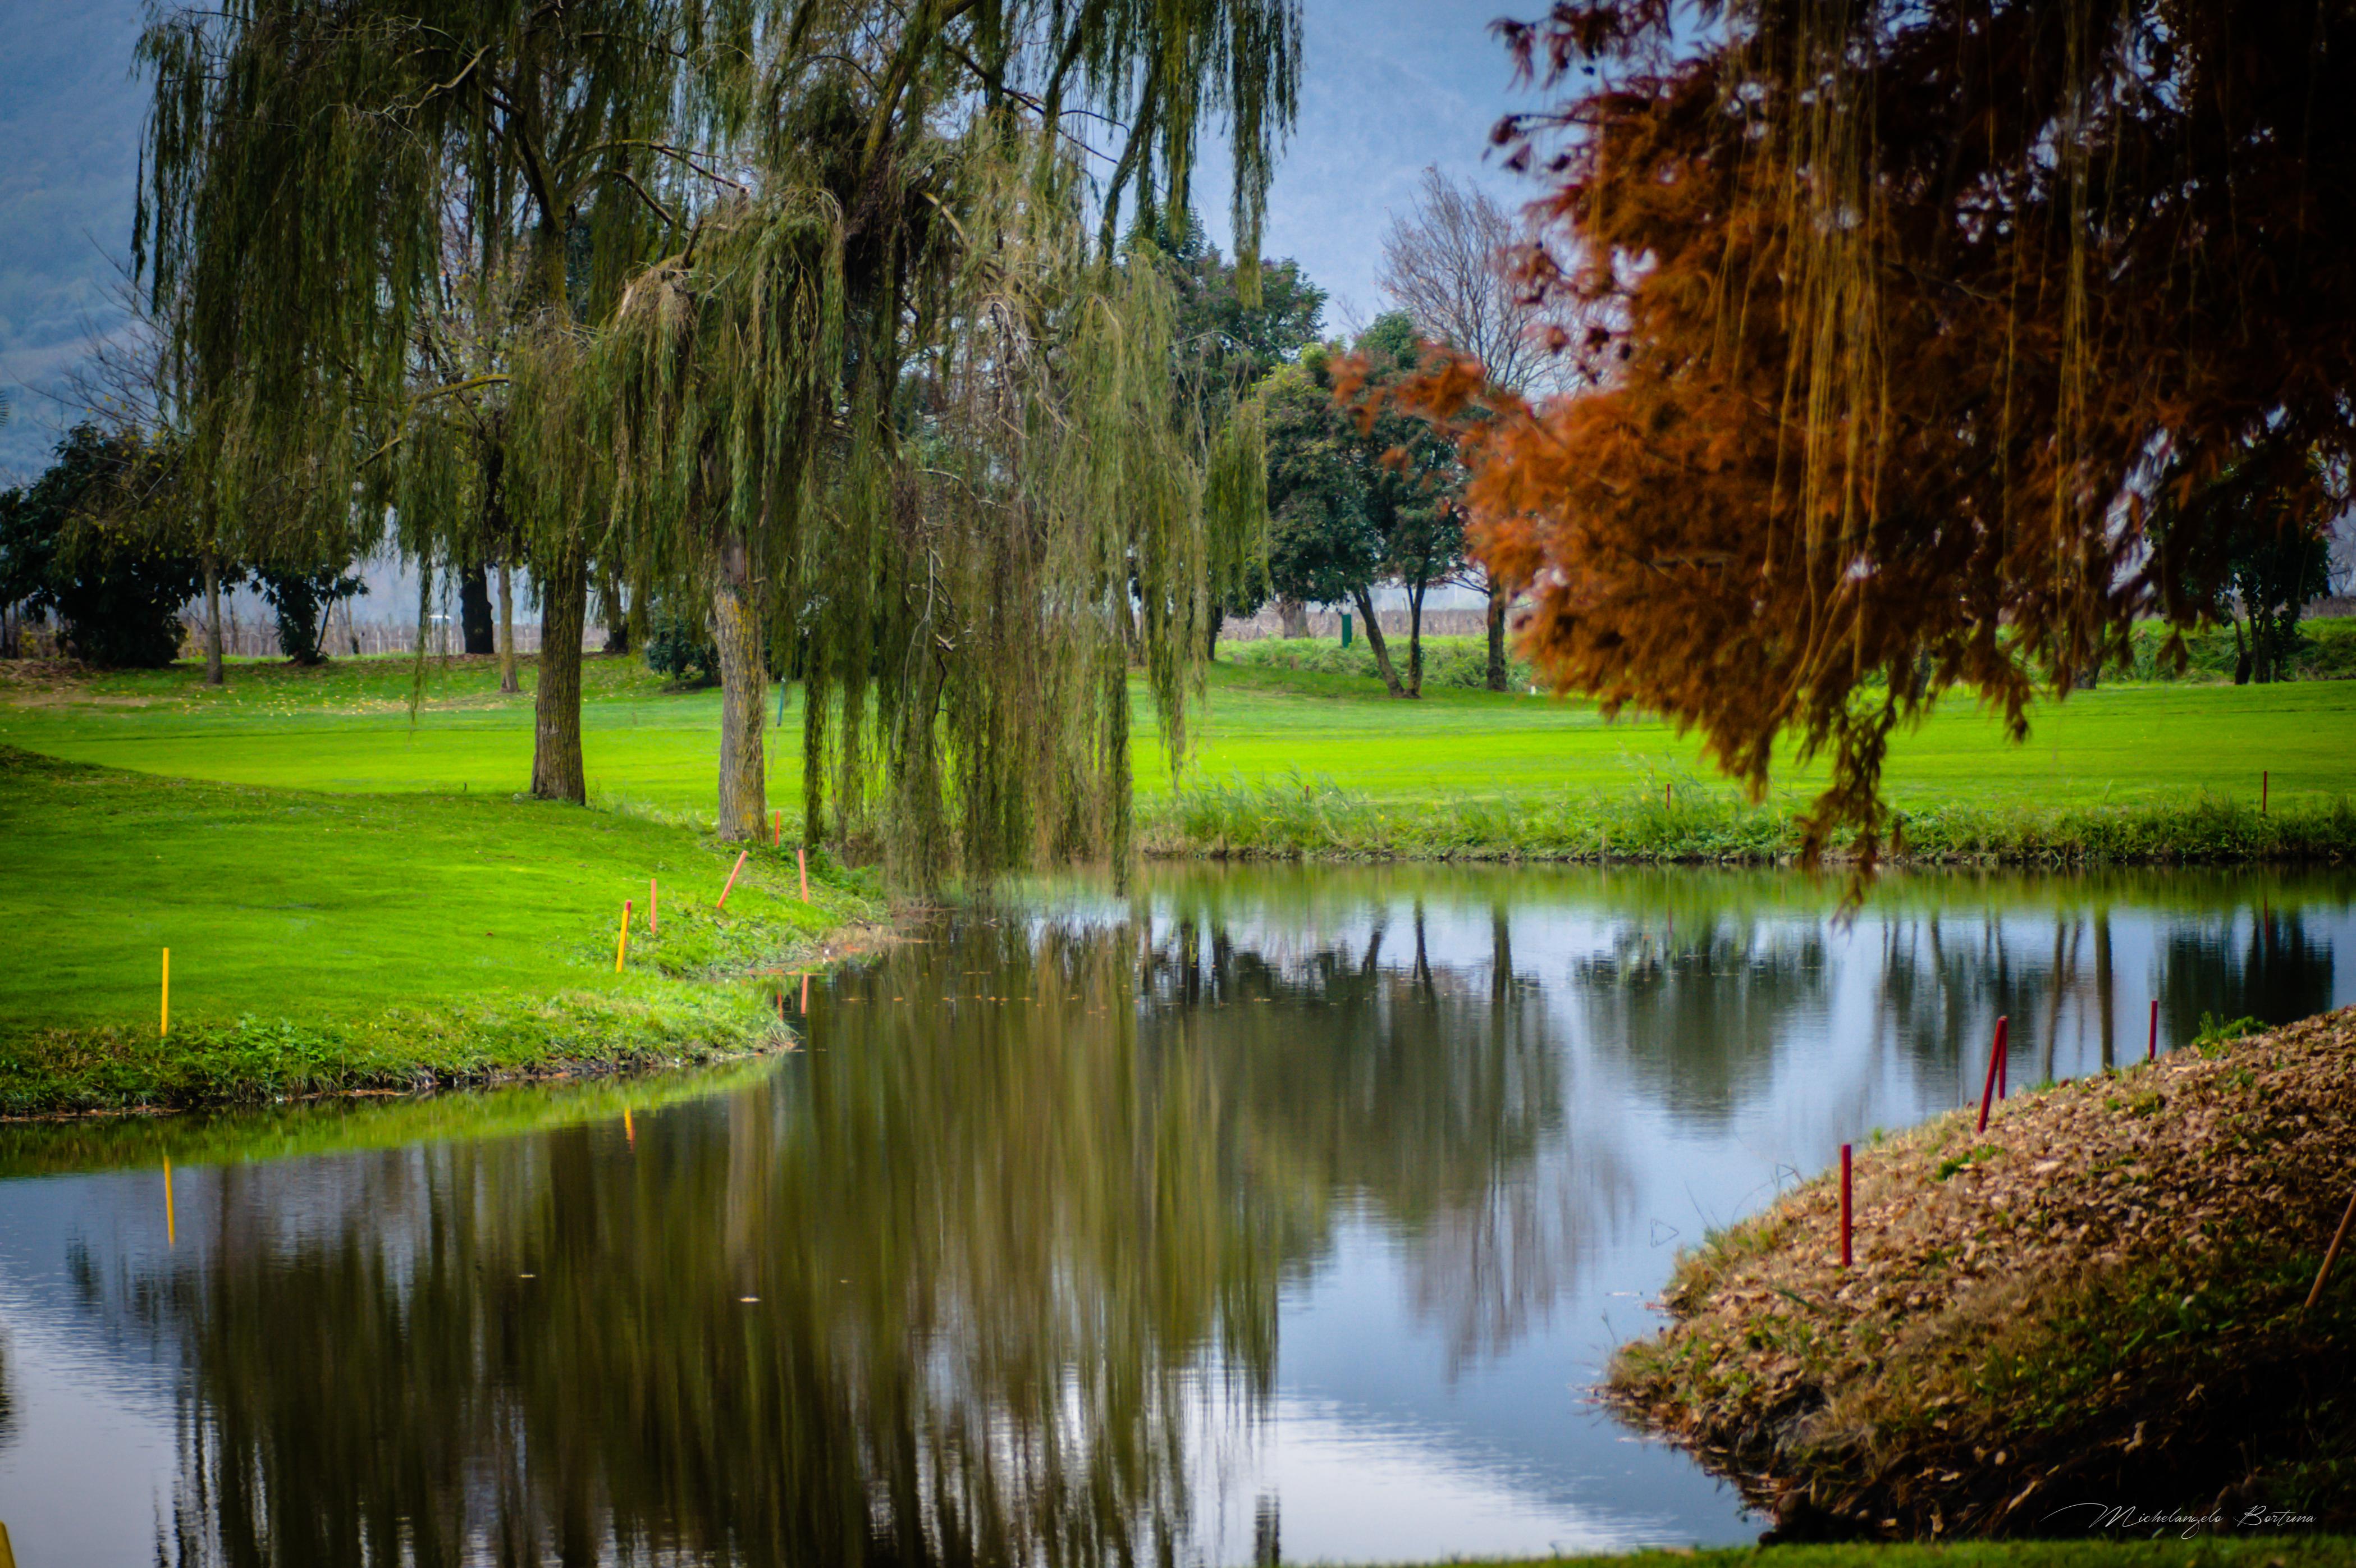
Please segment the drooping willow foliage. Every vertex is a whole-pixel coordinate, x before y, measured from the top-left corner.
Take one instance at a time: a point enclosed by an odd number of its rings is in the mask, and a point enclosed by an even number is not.
[[[916,456],[924,440],[1000,439],[1003,429],[956,416],[978,375],[1018,378],[1075,428],[1144,417],[1139,355],[1153,352],[1156,314],[1111,243],[1122,219],[1186,203],[1195,142],[1215,118],[1231,143],[1239,249],[1253,251],[1278,145],[1293,115],[1301,37],[1297,0],[237,0],[162,16],[141,46],[157,78],[137,248],[170,329],[176,410],[204,456],[201,491],[248,553],[330,554],[371,544],[389,514],[418,557],[524,558],[539,585],[544,618],[533,790],[582,800],[578,646],[590,576],[710,599],[729,693],[721,816],[731,837],[758,829],[762,658],[813,672],[811,818],[850,833],[915,834],[903,864],[937,869],[945,843],[979,866],[1028,845],[1113,844],[1119,823],[1076,805],[1078,752],[1062,747],[1059,790],[1033,803],[1062,826],[1034,832],[1002,798],[969,811],[965,791],[1033,787],[977,748],[1007,743],[1007,725],[965,729],[974,693],[891,640],[941,614],[944,552],[1003,550],[989,600],[968,580],[937,637],[979,647],[978,618],[1014,608],[1030,543],[936,513],[1046,493],[1030,445],[1012,467],[980,460],[970,501]],[[1162,633],[1201,611],[1195,580],[1249,541],[1202,527],[1204,439],[1163,397],[1160,446],[1108,438],[1129,466],[1090,493],[1124,541],[1119,590],[1097,613],[1151,669],[1174,743],[1183,671]],[[1055,209],[1064,289],[1104,295],[1097,326],[1067,300],[1006,328],[959,290],[998,288],[1005,223],[959,204],[1019,186]],[[1221,448],[1220,515],[1243,515],[1240,432]],[[1008,329],[1036,342],[1037,366],[998,365],[972,348]],[[1091,779],[1127,768],[1125,728],[1097,736]]]
[[[1539,217],[1552,252],[1533,257],[1527,283],[1587,328],[1564,345],[1601,390],[1537,409],[1482,385],[1476,367],[1454,366],[1425,386],[1424,405],[1451,415],[1480,401],[1496,416],[1468,426],[1475,548],[1537,603],[1526,646],[1554,683],[1698,726],[1719,762],[1759,791],[1780,746],[1830,755],[1832,780],[1812,812],[1811,849],[1847,828],[1869,861],[1890,826],[1879,781],[1889,739],[1951,686],[1974,687],[2019,736],[2040,689],[2062,693],[2124,650],[2132,620],[2156,612],[2183,626],[2216,600],[2243,518],[2262,514],[2312,530],[2344,505],[2356,392],[2356,277],[2340,262],[2356,240],[2356,11],[2332,0],[2292,4],[1749,0],[1703,6],[1699,27],[1668,0],[1563,5],[1507,38],[1539,78],[1595,84],[1499,133],[1550,157]],[[2254,473],[2278,507],[2226,505]]]
[[[821,188],[791,185],[707,214],[686,249],[632,283],[587,374],[610,424],[616,540],[650,581],[711,598],[723,683],[721,831],[741,838],[764,829],[761,642],[792,655],[804,681],[804,829],[809,839],[881,844],[896,880],[917,885],[1047,859],[1125,856],[1130,812],[1129,671],[1142,665],[1173,766],[1184,755],[1186,698],[1196,682],[1215,572],[1258,555],[1265,501],[1257,424],[1185,405],[1172,369],[1173,292],[1150,251],[1108,260],[1092,243],[1073,162],[988,124],[927,159],[936,195],[958,217],[922,271],[909,371],[884,389],[851,333],[841,208]]]
[[[1171,767],[1184,757],[1186,698],[1197,682],[1216,574],[1226,561],[1259,554],[1266,499],[1258,425],[1242,417],[1216,424],[1183,403],[1173,360],[1173,292],[1149,249],[1108,263],[1090,250],[1072,190],[1022,172],[1036,161],[984,154],[968,172],[959,253],[935,340],[905,391],[898,456],[856,436],[849,457],[834,554],[855,569],[830,576],[809,605],[805,810],[813,833],[829,810],[833,835],[856,837],[872,822],[904,876],[956,865],[974,874],[1042,858],[1126,857],[1130,804],[1129,667],[1141,664]]]

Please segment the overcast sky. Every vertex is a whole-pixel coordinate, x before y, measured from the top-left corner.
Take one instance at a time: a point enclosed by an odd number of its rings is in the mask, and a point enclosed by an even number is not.
[[[0,431],[0,470],[23,478],[37,471],[73,410],[57,401],[92,333],[111,325],[115,267],[128,252],[145,86],[132,74],[132,48],[144,14],[141,0],[7,0],[5,38],[0,48],[0,384],[14,404],[14,420]],[[1489,127],[1511,106],[1509,68],[1487,26],[1501,14],[1537,14],[1544,5],[1528,0],[1307,0],[1301,114],[1270,195],[1267,253],[1295,258],[1334,298],[1329,327],[1382,309],[1374,281],[1380,235],[1391,211],[1405,209],[1427,164],[1477,179],[1516,204],[1531,192],[1485,157]],[[1213,236],[1228,250],[1225,147],[1205,147],[1197,201]]]

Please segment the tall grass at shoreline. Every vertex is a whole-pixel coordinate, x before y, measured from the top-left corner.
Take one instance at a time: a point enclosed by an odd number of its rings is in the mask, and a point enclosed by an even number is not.
[[[1141,807],[1140,842],[1150,854],[1271,859],[1434,859],[1765,864],[1794,858],[1802,846],[1798,810],[1787,804],[1750,805],[1726,792],[1667,784],[1622,791],[1408,800],[1387,800],[1347,789],[1328,777],[1295,775],[1258,784],[1239,779],[1191,787]],[[1928,863],[2033,865],[2331,861],[2356,858],[2356,806],[2348,796],[2287,802],[2269,810],[2201,791],[2184,800],[2046,807],[2018,803],[1985,807],[1945,804],[1899,811],[1890,857]]]

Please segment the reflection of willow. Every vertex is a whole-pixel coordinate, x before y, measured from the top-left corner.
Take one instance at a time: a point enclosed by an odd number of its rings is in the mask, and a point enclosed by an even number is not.
[[[1487,963],[1451,967],[1432,960],[1423,901],[1398,911],[1373,900],[1358,908],[1357,929],[1303,948],[1286,941],[1263,952],[1223,924],[1218,900],[1177,899],[1164,908],[1143,969],[1151,1042],[1163,1054],[1212,1046],[1226,1115],[1237,1130],[1255,1187],[1290,1194],[1288,1210],[1313,1216],[1309,1232],[1324,1235],[1334,1202],[1369,1206],[1403,1239],[1416,1309],[1444,1322],[1451,1363],[1503,1351],[1551,1309],[1612,1206],[1625,1203],[1631,1184],[1610,1140],[1597,1127],[1566,1128],[1563,1057],[1548,1035],[1543,989],[1515,979],[1505,907],[1486,910]]]
[[[227,1173],[205,1262],[135,1288],[134,1305],[184,1345],[196,1381],[170,1560],[258,1563],[732,1557],[750,1562],[1099,1562],[1157,1552],[1188,1532],[1184,1442],[1194,1368],[1226,1368],[1230,1412],[1247,1420],[1268,1391],[1284,1217],[1254,1201],[1222,1165],[1237,1143],[1197,1061],[1139,1049],[1130,1010],[1135,944],[1115,932],[1076,942],[979,923],[902,950],[822,1004],[818,1054],[764,1087],[638,1126],[635,1154],[614,1125],[331,1165],[356,1187],[327,1200],[298,1165]],[[273,1229],[280,1208],[312,1218]]]
[[[1687,918],[1673,928],[1666,922],[1631,923],[1615,929],[1609,954],[1575,961],[1571,977],[1583,1004],[1590,1039],[1618,1043],[1666,1105],[1682,1118],[1708,1125],[1723,1124],[1749,1094],[1766,1087],[1777,1043],[1796,1014],[1827,1004],[1826,949],[1821,926],[1786,921],[1762,922],[1732,911]]]

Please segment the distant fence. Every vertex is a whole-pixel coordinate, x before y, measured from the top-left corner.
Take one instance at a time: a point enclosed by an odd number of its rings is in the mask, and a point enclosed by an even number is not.
[[[330,657],[415,653],[420,627],[413,621],[381,619],[364,620],[334,614],[322,639],[322,651]],[[283,656],[274,618],[241,617],[233,611],[223,619],[222,648],[226,656],[263,658]],[[430,624],[426,629],[426,652],[437,656],[463,653],[462,628],[445,619]],[[201,614],[180,616],[184,637],[182,658],[201,658],[205,648],[206,628]],[[541,628],[537,621],[514,626],[516,650],[520,654],[536,654],[541,648]],[[602,649],[606,634],[603,627],[591,627],[584,633],[584,650]]]
[[[1422,634],[1434,637],[1486,635],[1486,609],[1427,609],[1422,618]],[[1279,613],[1270,606],[1250,618],[1227,618],[1220,630],[1222,641],[1250,641],[1284,636]],[[1306,618],[1309,637],[1320,639],[1339,639],[1341,616],[1337,611],[1312,611]],[[1385,636],[1406,636],[1408,630],[1409,612],[1404,607],[1377,610],[1377,619]],[[1363,627],[1363,618],[1353,613],[1353,621]]]

